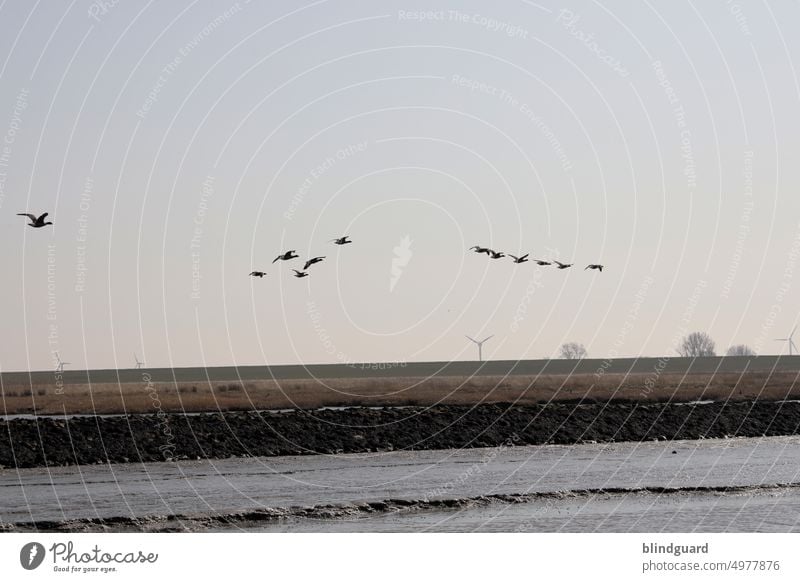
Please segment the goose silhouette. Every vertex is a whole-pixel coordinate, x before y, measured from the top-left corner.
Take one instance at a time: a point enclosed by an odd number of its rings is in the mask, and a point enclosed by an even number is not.
[[[484,247],[477,246],[473,246],[468,250],[474,250],[474,252],[479,253],[484,253],[488,255],[490,254],[491,250],[491,249]]]
[[[294,269],[293,270],[295,274],[294,276],[298,278],[301,278],[309,276],[309,273],[305,272],[306,271],[301,271]]]
[[[290,250],[281,255],[279,255],[271,262],[274,263],[279,260],[289,260],[300,257],[298,256],[300,255],[295,254],[296,250]]]
[[[556,260],[553,260],[553,263],[555,263],[558,269],[565,269],[570,267],[574,265],[572,264],[565,264],[560,262]]]
[[[586,270],[590,269],[599,270],[601,273],[602,271],[604,266],[599,264],[590,264],[584,269]]]
[[[44,220],[48,215],[48,213],[44,213],[38,217],[33,214],[29,213],[16,213],[20,216],[25,216],[30,219],[30,223],[27,225],[35,228],[39,228],[43,227],[47,225],[52,225],[52,222],[45,222]]]
[[[333,239],[329,242],[334,242],[334,244],[341,245],[349,244],[353,242],[354,241],[348,240],[350,235],[347,235],[342,237]]]
[[[520,264],[521,263],[527,262],[529,254],[526,254],[519,257],[509,254],[508,256],[513,259],[514,263]]]
[[[506,256],[503,252],[494,251],[490,249],[490,258],[493,259],[498,259],[503,257]]]
[[[268,274],[266,272],[258,271],[253,271],[248,275],[250,276],[262,278]]]
[[[321,262],[327,257],[323,256],[318,256],[320,257],[315,257],[306,261],[303,270],[307,270],[311,265]]]
[[[552,262],[543,260],[534,259],[535,262],[540,266],[545,266],[552,265]]]

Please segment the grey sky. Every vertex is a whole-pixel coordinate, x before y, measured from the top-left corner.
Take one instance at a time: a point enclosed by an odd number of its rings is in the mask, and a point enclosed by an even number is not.
[[[116,2],[31,3],[11,0],[0,5],[0,231],[7,280],[0,288],[0,316],[7,339],[0,355],[1,370],[51,368],[54,350],[76,367],[129,367],[135,352],[151,366],[473,359],[475,349],[463,336],[496,335],[484,348],[485,357],[508,359],[548,357],[565,341],[582,341],[592,357],[674,354],[675,339],[692,330],[708,330],[721,350],[740,342],[770,354],[798,320],[796,261],[800,258],[800,89],[796,67],[800,41],[793,32],[800,12],[798,2],[617,3],[351,2]],[[494,260],[465,251],[474,244],[576,263],[567,272]],[[270,263],[287,249],[328,258],[301,280],[290,276],[301,261]],[[56,226],[34,231],[16,212],[49,212]],[[328,239],[350,234],[354,244],[337,248]],[[603,273],[582,270],[589,262],[607,265]],[[253,268],[268,271],[264,280],[247,277]]]

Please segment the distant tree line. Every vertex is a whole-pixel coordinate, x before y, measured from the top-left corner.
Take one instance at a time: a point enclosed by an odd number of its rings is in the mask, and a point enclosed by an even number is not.
[[[705,332],[692,332],[683,338],[677,350],[680,356],[687,357],[705,357],[716,356],[716,346],[714,340]],[[729,347],[725,355],[728,356],[755,356],[756,352],[751,348],[744,344],[738,344]]]
[[[716,356],[716,344],[708,333],[697,331],[684,336],[677,349],[678,354],[683,357],[711,357]],[[588,357],[588,353],[584,345],[577,342],[567,342],[560,346],[559,353],[559,359],[583,359]],[[745,344],[736,344],[727,349],[725,356],[755,356],[756,352]]]
[[[727,356],[754,356],[756,355],[755,351],[748,346],[744,344],[739,344],[730,347],[726,353]]]
[[[561,345],[559,352],[559,357],[562,359],[585,359],[588,355],[587,351],[583,344],[575,342],[569,342]]]

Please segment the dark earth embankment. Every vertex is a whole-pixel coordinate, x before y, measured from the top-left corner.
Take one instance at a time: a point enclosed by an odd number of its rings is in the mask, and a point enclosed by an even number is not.
[[[7,468],[183,459],[369,452],[373,451],[463,448],[506,445],[571,444],[589,441],[629,441],[775,436],[800,434],[800,402],[746,402],[693,404],[634,404],[630,403],[558,404],[515,406],[503,404],[425,408],[350,409],[269,413],[223,413],[192,415],[143,415],[0,421],[0,466]]]

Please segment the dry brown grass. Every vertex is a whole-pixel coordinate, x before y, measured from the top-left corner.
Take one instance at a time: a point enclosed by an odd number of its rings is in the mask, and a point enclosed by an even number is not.
[[[800,398],[800,388],[795,383],[796,373],[751,372],[746,374],[646,375],[627,376],[609,375],[538,376],[481,377],[465,378],[455,377],[419,378],[314,380],[194,383],[145,383],[65,385],[62,394],[58,394],[55,386],[6,386],[0,400],[0,414],[119,413],[187,412],[301,408],[312,409],[327,406],[388,406],[514,402],[527,404],[554,401],[573,401],[582,399],[648,401],[736,400]]]

